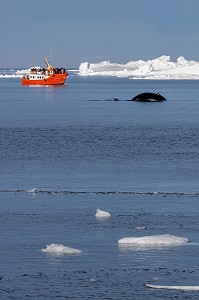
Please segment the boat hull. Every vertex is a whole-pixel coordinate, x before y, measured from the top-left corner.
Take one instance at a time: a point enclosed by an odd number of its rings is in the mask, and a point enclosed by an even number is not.
[[[52,74],[49,76],[43,79],[31,79],[27,76],[22,78],[22,85],[62,85],[64,84],[67,77],[68,77],[68,73],[64,73],[66,74]]]

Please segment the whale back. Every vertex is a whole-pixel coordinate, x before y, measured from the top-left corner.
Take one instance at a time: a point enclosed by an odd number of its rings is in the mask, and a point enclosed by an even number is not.
[[[133,101],[148,102],[159,102],[167,100],[164,97],[158,93],[151,93],[147,92],[149,93],[143,93],[139,94],[131,99]]]

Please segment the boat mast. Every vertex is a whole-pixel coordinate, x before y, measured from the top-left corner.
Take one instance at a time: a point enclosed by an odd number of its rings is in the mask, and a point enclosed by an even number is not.
[[[49,71],[52,71],[53,69],[53,68],[49,63],[46,57],[44,61],[47,67],[48,72]]]

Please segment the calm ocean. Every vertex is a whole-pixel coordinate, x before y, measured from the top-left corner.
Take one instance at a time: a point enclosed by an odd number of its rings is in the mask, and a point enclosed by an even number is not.
[[[111,299],[115,300],[126,299],[199,299],[199,292],[175,290],[151,289],[145,284],[191,286],[199,286],[199,224],[198,220],[199,194],[199,81],[168,81],[132,80],[125,78],[81,77],[70,75],[64,87],[22,87],[19,78],[0,79],[0,223],[1,227],[0,244],[0,299]],[[127,236],[141,237],[164,234],[186,237],[190,242],[182,246],[156,247],[120,247],[117,240]],[[142,92],[159,92],[168,100],[161,103],[140,103],[125,101]],[[71,254],[53,255],[42,252],[46,245],[59,244],[82,250],[80,255]],[[111,218],[98,221],[95,217],[97,208],[110,212]],[[111,98],[119,98],[121,101],[112,101]]]

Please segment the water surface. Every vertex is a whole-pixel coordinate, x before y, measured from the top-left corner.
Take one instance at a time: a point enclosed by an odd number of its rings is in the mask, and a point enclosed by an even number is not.
[[[85,78],[71,75],[64,87],[22,87],[19,79],[0,79],[0,213],[1,235],[0,259],[1,299],[134,299],[198,299],[198,292],[155,290],[147,288],[146,283],[162,285],[199,285],[198,280],[199,265],[198,256],[198,218],[199,138],[198,134],[199,86],[197,81],[160,81],[130,80],[126,78]],[[145,236],[167,234],[188,238],[190,242],[186,246],[149,249],[119,248],[117,241],[124,236]],[[48,255],[40,250],[53,243],[64,245],[82,250],[81,255]],[[159,92],[168,100],[161,103],[139,103],[127,101],[140,92]],[[97,208],[111,212],[111,218],[103,221],[96,220],[95,213]],[[114,97],[121,101],[110,101]]]

